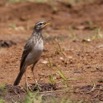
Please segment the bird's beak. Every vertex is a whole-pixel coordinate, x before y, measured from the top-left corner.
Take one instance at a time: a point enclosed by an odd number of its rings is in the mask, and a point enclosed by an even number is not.
[[[46,22],[43,27],[44,28],[52,23],[49,22]]]

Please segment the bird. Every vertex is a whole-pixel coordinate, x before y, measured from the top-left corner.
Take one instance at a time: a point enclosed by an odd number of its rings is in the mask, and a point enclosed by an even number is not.
[[[50,22],[48,21],[40,21],[38,22],[34,25],[32,34],[28,40],[27,41],[24,47],[24,49],[21,57],[20,70],[15,81],[14,82],[14,86],[19,85],[20,81],[21,80],[24,73],[25,73],[25,83],[28,84],[27,82],[26,75],[26,71],[27,67],[31,65],[31,70],[33,74],[33,76],[35,75],[34,70],[34,68],[36,64],[39,60],[43,51],[44,47],[42,31],[46,26],[50,24]]]

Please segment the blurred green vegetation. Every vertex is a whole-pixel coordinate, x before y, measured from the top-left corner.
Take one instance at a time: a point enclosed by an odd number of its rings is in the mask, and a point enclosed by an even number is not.
[[[75,4],[85,2],[94,2],[96,0],[5,0],[8,2],[15,3],[20,2],[24,2],[28,1],[33,2],[39,2],[40,3],[47,2],[51,3],[52,2],[58,2],[56,1],[63,2],[73,4]]]
[[[11,3],[24,2],[29,1],[32,2],[40,2],[40,3],[44,2],[48,2],[50,0],[8,0],[6,1]]]

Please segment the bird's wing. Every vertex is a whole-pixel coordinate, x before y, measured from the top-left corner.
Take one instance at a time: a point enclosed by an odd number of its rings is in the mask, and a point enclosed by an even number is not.
[[[31,41],[27,42],[27,43],[24,47],[24,49],[21,60],[20,69],[20,71],[23,66],[26,58],[31,51],[32,49],[32,43],[29,42]]]

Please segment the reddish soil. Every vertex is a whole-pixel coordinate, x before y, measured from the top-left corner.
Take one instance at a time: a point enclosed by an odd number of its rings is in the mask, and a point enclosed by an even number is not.
[[[51,75],[54,79],[57,87],[56,88],[57,92],[56,93],[58,97],[64,95],[69,94],[69,97],[76,100],[81,100],[86,101],[89,103],[98,103],[103,101],[103,44],[103,35],[102,31],[103,25],[103,4],[102,0],[97,1],[92,3],[74,5],[72,6],[61,2],[55,3],[55,7],[51,5],[47,4],[40,4],[28,2],[22,3],[10,4],[4,3],[0,5],[0,40],[10,40],[17,44],[6,48],[0,47],[0,84],[8,84],[12,85],[19,71],[20,60],[24,45],[29,36],[31,35],[33,26],[36,22],[44,19],[47,20],[51,20],[51,25],[44,30],[45,45],[45,49],[42,55],[40,60],[35,68],[35,76],[36,80],[40,83],[50,83],[49,78]],[[58,72],[62,71],[65,76],[68,80],[66,80],[66,85],[68,85],[70,89],[65,92],[64,88],[63,79]],[[31,72],[29,67],[27,70],[29,83],[34,83]],[[25,82],[25,78],[23,77],[20,84],[21,88]],[[97,32],[98,28],[100,28],[101,32]],[[63,90],[62,92],[58,90]],[[51,67],[50,65],[51,62]]]

